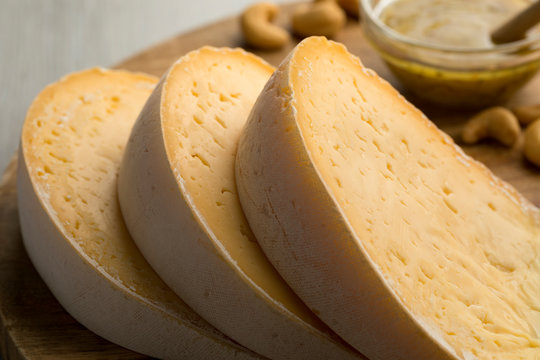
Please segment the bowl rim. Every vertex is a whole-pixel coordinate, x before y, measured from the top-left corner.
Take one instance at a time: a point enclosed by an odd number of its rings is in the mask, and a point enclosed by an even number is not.
[[[523,39],[509,43],[500,44],[496,44],[492,47],[472,48],[460,48],[443,45],[430,44],[411,38],[396,31],[382,22],[375,12],[375,7],[371,6],[375,0],[360,0],[359,3],[360,12],[362,13],[361,22],[368,20],[375,25],[382,34],[390,39],[399,41],[400,43],[425,50],[438,51],[458,55],[462,54],[466,55],[475,54],[506,53],[516,52],[535,44],[540,45],[540,35],[533,37],[527,37]],[[395,0],[379,0],[381,4],[390,3]]]

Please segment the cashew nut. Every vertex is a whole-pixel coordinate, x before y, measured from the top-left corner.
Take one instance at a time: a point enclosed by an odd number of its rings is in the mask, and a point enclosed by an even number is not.
[[[345,12],[339,6],[335,1],[318,1],[313,3],[301,4],[295,9],[292,15],[291,21],[293,32],[297,35],[304,37],[317,35],[331,37],[344,27],[346,20]]]
[[[514,113],[518,119],[521,125],[526,126],[530,124],[536,120],[540,118],[540,104],[538,105],[528,105],[515,107],[513,110]]]
[[[353,17],[357,18],[360,16],[359,11],[359,0],[337,0],[337,2],[341,7],[343,9],[347,12],[346,13]]]
[[[511,111],[503,107],[498,106],[484,110],[470,119],[464,126],[462,134],[462,140],[468,144],[473,144],[483,139],[488,138],[494,139],[508,147],[513,146],[518,139],[521,131],[518,120]]]
[[[532,163],[540,167],[540,120],[536,120],[525,129],[524,135],[523,152],[526,158]]]
[[[241,26],[246,42],[251,46],[262,49],[275,49],[283,46],[289,41],[290,37],[289,33],[284,29],[272,23],[279,11],[279,7],[275,4],[267,2],[261,2],[248,7],[241,16]]]

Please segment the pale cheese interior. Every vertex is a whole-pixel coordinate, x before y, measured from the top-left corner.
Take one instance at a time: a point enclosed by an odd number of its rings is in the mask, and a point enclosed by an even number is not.
[[[24,154],[33,186],[43,205],[58,228],[72,244],[76,250],[99,271],[118,285],[138,296],[141,300],[152,303],[170,314],[182,314],[183,319],[189,319],[210,331],[215,331],[187,308],[181,300],[169,290],[147,263],[132,241],[124,224],[117,199],[116,180],[120,162],[131,128],[158,80],[146,75],[93,69],[71,75],[48,87],[40,94],[29,109],[22,136]]]
[[[309,153],[324,182],[354,230],[358,243],[367,253],[407,309],[437,337],[442,337],[462,359],[540,359],[540,230],[535,209],[529,209],[509,187],[505,187],[484,168],[466,158],[414,108],[400,99],[398,94],[338,45],[319,40],[297,50],[290,64],[289,73],[296,118]]]
[[[215,251],[222,252],[236,269],[254,283],[254,291],[261,291],[272,301],[276,301],[297,316],[313,325],[320,326],[319,322],[289,288],[269,262],[258,245],[242,211],[236,189],[234,163],[239,136],[257,97],[273,71],[272,67],[254,56],[238,50],[222,50],[204,48],[199,51],[185,57],[171,69],[162,96],[162,123],[165,143],[170,163],[179,183],[183,184],[184,195],[198,220],[214,241]]]

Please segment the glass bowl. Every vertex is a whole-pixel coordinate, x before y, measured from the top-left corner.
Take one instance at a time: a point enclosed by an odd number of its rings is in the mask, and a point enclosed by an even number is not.
[[[540,66],[540,35],[507,44],[495,45],[489,48],[467,49],[435,45],[421,42],[397,32],[382,22],[376,11],[379,4],[389,0],[360,0],[363,30],[366,37],[382,57],[391,70],[406,89],[418,97],[433,103],[462,108],[478,108],[506,101],[536,73]]]

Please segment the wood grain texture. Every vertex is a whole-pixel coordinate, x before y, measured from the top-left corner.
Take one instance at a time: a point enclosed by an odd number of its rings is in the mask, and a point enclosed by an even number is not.
[[[64,311],[49,291],[34,269],[25,253],[21,240],[16,205],[15,166],[13,161],[6,171],[0,186],[0,345],[5,359],[141,359],[145,357],[123,349],[100,338],[80,325]],[[204,45],[225,46],[244,46],[236,18],[230,18],[190,33],[178,36],[139,54],[121,63],[118,67],[136,71],[143,71],[160,76],[175,59],[189,51]],[[494,144],[486,143],[481,145],[464,147],[466,152],[482,161],[498,175],[512,184],[536,205],[540,205],[540,171],[524,161],[520,151],[521,143],[510,150]],[[335,40],[345,43],[351,52],[359,56],[366,65],[374,69],[401,90],[399,85],[364,39],[359,25],[350,19],[347,27]],[[471,114],[466,112],[452,112],[427,106],[416,102],[436,124],[456,139],[465,119]],[[537,102],[537,95],[540,90],[540,78],[536,77],[528,86],[515,97],[513,104]],[[296,43],[292,43],[278,52],[255,52],[276,66]],[[283,24],[287,23],[287,15],[292,6],[286,6],[278,21]]]

